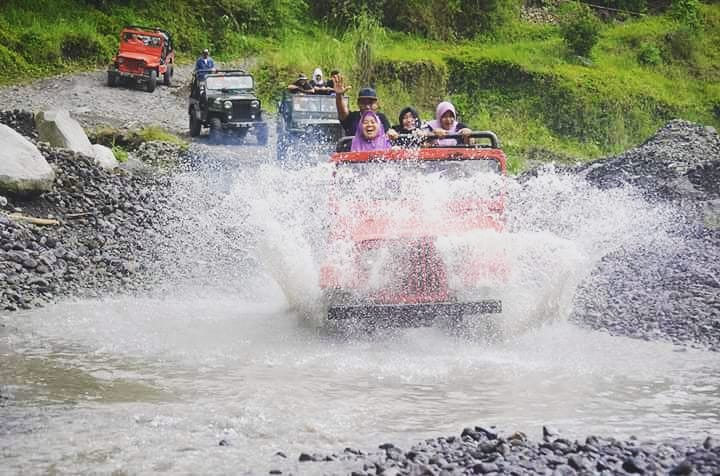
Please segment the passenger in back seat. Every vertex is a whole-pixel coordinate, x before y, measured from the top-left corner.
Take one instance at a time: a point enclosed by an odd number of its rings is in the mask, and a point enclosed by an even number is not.
[[[464,143],[468,144],[471,141],[469,136],[473,131],[464,124],[457,121],[457,114],[453,104],[447,101],[443,101],[436,107],[436,119],[429,122],[425,128],[428,131],[432,133],[440,139],[435,140],[435,145],[444,146],[450,146],[457,145],[457,139],[441,139],[447,135],[453,135],[458,134],[464,136]]]

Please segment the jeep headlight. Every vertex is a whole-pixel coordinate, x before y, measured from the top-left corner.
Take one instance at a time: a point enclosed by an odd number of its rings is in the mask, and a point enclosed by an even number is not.
[[[250,104],[251,108],[258,109],[260,105],[260,102],[256,100],[252,100]]]
[[[218,106],[222,106],[222,99],[220,98],[215,98],[214,103],[214,105]]]
[[[232,107],[232,102],[230,101],[226,101],[223,103],[223,107],[226,109],[231,109]]]

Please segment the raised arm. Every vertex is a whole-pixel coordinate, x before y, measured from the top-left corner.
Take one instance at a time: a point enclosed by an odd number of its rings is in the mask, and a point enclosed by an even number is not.
[[[338,119],[342,122],[349,116],[349,110],[347,105],[344,100],[344,96],[345,92],[352,88],[349,86],[345,86],[342,76],[338,74],[333,76],[333,90],[336,96],[336,107],[338,115]]]

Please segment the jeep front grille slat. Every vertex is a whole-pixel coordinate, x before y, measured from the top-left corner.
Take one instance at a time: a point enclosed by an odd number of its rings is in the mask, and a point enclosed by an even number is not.
[[[240,121],[249,121],[253,120],[250,115],[255,112],[250,106],[250,101],[244,100],[234,100],[232,110],[233,120]]]

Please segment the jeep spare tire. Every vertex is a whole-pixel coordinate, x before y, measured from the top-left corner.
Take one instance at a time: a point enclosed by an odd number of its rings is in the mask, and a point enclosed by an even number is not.
[[[152,93],[155,89],[157,84],[157,71],[155,70],[151,70],[150,72],[148,81],[146,87],[147,92],[148,92]]]

